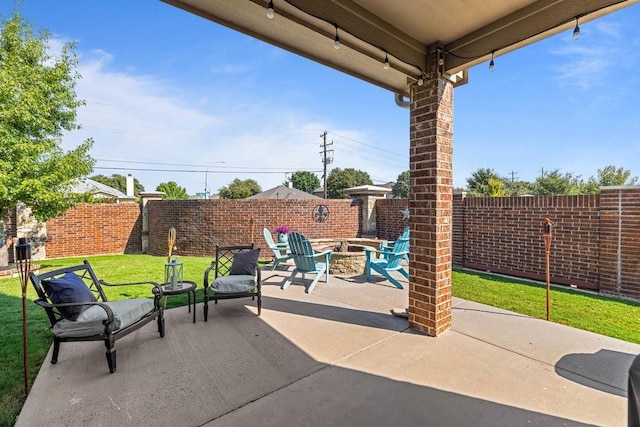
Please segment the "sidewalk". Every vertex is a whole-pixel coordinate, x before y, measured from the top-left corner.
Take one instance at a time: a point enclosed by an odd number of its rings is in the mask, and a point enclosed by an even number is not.
[[[255,303],[249,299],[224,301],[210,307],[208,323],[203,322],[202,304],[198,304],[196,325],[185,307],[166,311],[166,338],[159,338],[155,326],[146,327],[117,342],[118,371],[109,375],[102,345],[98,343],[62,343],[57,365],[45,361],[16,425],[20,426],[47,425],[226,426],[296,426],[413,425],[448,426],[587,425],[626,426],[627,371],[640,346],[455,298],[452,329],[439,338],[427,337],[408,328],[406,321],[389,315],[390,308],[407,306],[408,294],[386,282],[362,283],[362,277],[332,277],[329,284],[319,282],[312,294],[305,294],[303,286],[295,283],[284,292],[278,286],[287,273],[264,271],[262,316],[257,318]]]

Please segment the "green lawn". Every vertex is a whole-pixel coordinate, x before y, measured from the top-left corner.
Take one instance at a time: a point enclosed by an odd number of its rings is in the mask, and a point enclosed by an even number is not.
[[[640,303],[605,297],[568,288],[560,288],[552,287],[550,291],[550,320],[556,323],[562,324],[635,343],[640,343]],[[538,318],[546,319],[546,286],[499,276],[459,270],[452,273],[452,292],[455,297],[478,302]]]
[[[551,289],[551,321],[640,344],[640,303],[612,299],[566,289]],[[5,324],[0,330],[0,359],[3,363],[3,374],[0,378],[0,426],[12,426],[24,401],[23,374],[21,288],[18,278],[0,280],[0,314]],[[453,296],[540,318],[546,318],[545,287],[537,284],[467,271],[453,271]],[[112,283],[151,280],[162,282],[166,258],[143,255],[114,255],[88,258],[98,277]],[[52,341],[45,312],[34,304],[35,292],[29,283],[27,299],[29,384],[33,383],[40,366],[44,361]],[[184,266],[184,279],[198,283],[197,300],[202,301],[202,274],[211,262],[211,258],[189,257],[179,257]],[[84,258],[39,261],[43,271],[81,263]],[[150,290],[146,285],[126,290],[126,292],[108,293],[110,299],[129,298],[143,296]],[[187,294],[169,297],[167,301],[167,308],[187,305]]]

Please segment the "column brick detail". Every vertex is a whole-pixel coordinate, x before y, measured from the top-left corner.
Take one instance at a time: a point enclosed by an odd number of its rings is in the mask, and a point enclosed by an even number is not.
[[[410,120],[410,165],[411,191],[409,199],[411,238],[410,244],[409,319],[410,326],[432,336],[439,336],[451,327],[452,208],[453,88],[451,83],[432,74],[423,86],[413,86]]]

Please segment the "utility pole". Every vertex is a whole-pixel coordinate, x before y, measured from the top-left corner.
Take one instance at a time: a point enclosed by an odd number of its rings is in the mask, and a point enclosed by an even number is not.
[[[515,183],[515,178],[517,174],[517,172],[513,171],[510,172],[511,178],[512,183]]]
[[[323,169],[323,198],[327,200],[327,165],[333,162],[333,149],[328,150],[327,147],[333,145],[333,142],[327,144],[327,132],[326,130],[319,136],[323,138],[323,142],[320,146],[324,149],[320,152],[324,168]]]

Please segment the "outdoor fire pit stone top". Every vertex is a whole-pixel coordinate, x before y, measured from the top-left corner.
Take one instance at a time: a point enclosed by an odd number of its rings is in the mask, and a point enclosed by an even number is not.
[[[309,239],[315,251],[322,251],[328,249],[332,250],[329,269],[330,274],[358,275],[364,273],[366,258],[365,249],[379,250],[383,241],[382,240],[366,238],[329,238],[325,239]]]

